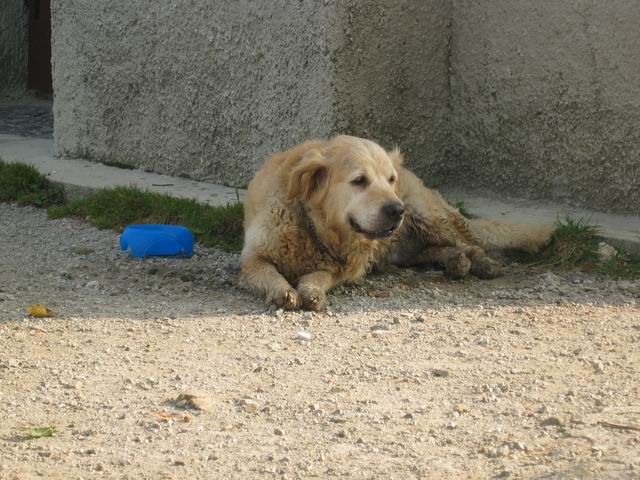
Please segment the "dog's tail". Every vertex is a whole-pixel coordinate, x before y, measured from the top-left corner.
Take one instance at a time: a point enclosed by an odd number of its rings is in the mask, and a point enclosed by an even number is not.
[[[471,219],[466,221],[470,231],[481,247],[487,250],[520,250],[532,253],[538,251],[549,242],[555,230],[554,226],[541,224],[518,224],[505,221],[482,219]]]

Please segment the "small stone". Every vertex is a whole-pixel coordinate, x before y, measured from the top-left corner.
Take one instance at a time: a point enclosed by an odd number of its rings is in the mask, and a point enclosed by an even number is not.
[[[379,331],[388,331],[390,330],[388,325],[384,324],[375,324],[370,327],[370,329],[372,332]]]
[[[341,430],[337,433],[337,437],[342,438],[346,438],[348,437],[348,433],[345,429]]]
[[[613,257],[617,254],[617,250],[610,245],[604,242],[600,242],[598,247],[598,251],[597,253],[600,260],[607,260]]]
[[[487,337],[481,336],[476,339],[476,344],[480,346],[486,346],[489,344],[489,340]]]
[[[99,288],[99,282],[95,280],[94,280],[87,282],[85,286],[86,288],[94,290]]]
[[[205,393],[201,392],[186,392],[181,394],[176,398],[175,402],[179,407],[207,411],[212,411],[215,407],[215,403],[212,398],[212,397]]]
[[[414,415],[411,413],[406,413],[403,417],[403,418],[408,419],[414,419]]]
[[[435,377],[439,377],[444,378],[448,377],[450,374],[449,370],[445,369],[434,369],[432,372]]]
[[[461,403],[462,404],[459,404],[454,407],[454,411],[460,414],[464,413],[468,411],[468,409],[466,405]]]
[[[598,373],[604,373],[604,366],[602,362],[600,361],[592,361],[594,360],[590,361],[591,366],[593,367],[597,374]]]
[[[100,471],[99,472],[104,470],[104,466],[100,463],[96,465],[95,468],[96,471]]]
[[[173,463],[174,466],[184,466],[186,465],[184,461],[183,460],[176,459]]]
[[[281,429],[276,427],[274,430],[274,434],[278,436],[284,436],[284,431]]]
[[[542,427],[543,426],[560,426],[564,425],[564,420],[558,417],[553,416],[547,418],[541,422]]]
[[[503,445],[496,450],[496,453],[498,457],[505,457],[509,455],[510,450],[508,445]]]
[[[248,399],[243,402],[243,408],[245,412],[250,413],[255,413],[258,409],[258,402]]]
[[[7,362],[7,366],[10,368],[17,368],[19,365],[18,361],[16,359],[12,358],[10,358]]]
[[[426,322],[426,318],[422,315],[417,315],[414,317],[414,321],[418,323],[424,323]]]
[[[310,341],[313,335],[309,332],[304,330],[301,330],[296,333],[296,339],[302,341]]]

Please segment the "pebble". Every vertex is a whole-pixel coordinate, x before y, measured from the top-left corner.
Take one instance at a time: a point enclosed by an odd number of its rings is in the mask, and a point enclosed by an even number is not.
[[[509,455],[510,451],[509,446],[507,445],[503,445],[497,449],[496,453],[498,457],[505,457]]]
[[[436,369],[432,370],[432,372],[435,377],[439,377],[444,378],[449,377],[450,373],[450,371],[446,369]]]
[[[373,332],[385,332],[390,330],[389,326],[385,324],[375,324],[370,327],[370,330]]]
[[[93,289],[94,290],[99,288],[99,282],[95,280],[93,280],[88,282],[87,282],[85,286],[89,289]]]
[[[284,436],[284,431],[281,429],[277,427],[273,431],[275,435],[280,436]]]
[[[487,337],[481,336],[476,339],[476,344],[480,346],[486,346],[489,344],[489,340]]]
[[[205,411],[213,411],[215,407],[215,402],[211,396],[203,392],[186,392],[179,394],[175,401],[176,405],[183,408],[188,408]]]
[[[554,416],[544,419],[541,423],[542,426],[561,426],[565,423],[563,419],[562,418],[555,416]]]
[[[256,401],[249,399],[243,401],[243,408],[245,412],[250,413],[255,413],[258,409],[259,405]]]
[[[296,339],[297,339],[301,341],[309,341],[312,339],[312,335],[309,331],[301,330],[296,333]]]

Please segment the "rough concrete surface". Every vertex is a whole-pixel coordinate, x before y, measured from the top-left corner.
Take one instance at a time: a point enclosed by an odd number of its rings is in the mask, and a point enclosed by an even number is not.
[[[448,183],[463,187],[484,188],[521,197],[554,199],[577,205],[609,211],[633,213],[640,210],[640,63],[637,58],[640,47],[640,3],[621,0],[597,2],[575,0],[565,1],[494,0],[480,2],[454,1],[451,65],[452,142],[454,150],[444,175]]]
[[[329,295],[329,312],[321,314],[272,312],[236,284],[239,256],[199,247],[193,259],[133,259],[119,253],[117,233],[99,230],[73,219],[49,221],[43,211],[0,204],[0,251],[11,253],[0,257],[0,476],[7,480],[99,478],[162,479],[344,478],[359,479],[637,479],[640,466],[639,400],[640,282],[613,281],[578,272],[553,273],[513,266],[503,279],[447,282],[440,272],[408,270],[369,277],[360,285],[337,289]],[[52,319],[27,319],[24,312],[31,303],[43,303],[55,312]],[[28,439],[28,427],[56,427],[53,438]],[[195,390],[199,395],[195,401],[177,402],[179,396]]]
[[[122,162],[168,174],[186,174],[196,179],[244,186],[269,154],[309,138],[341,132],[371,137],[389,148],[398,143],[407,154],[407,162],[429,185],[471,188],[520,197],[557,200],[581,207],[623,213],[640,210],[640,44],[640,8],[635,1],[588,2],[580,0],[531,2],[526,0],[452,1],[329,0],[208,2],[179,0],[169,5],[136,0],[115,6],[77,0],[59,0],[53,4],[53,60],[56,153],[65,157]]]
[[[13,96],[22,94],[26,90],[27,78],[27,34],[25,1],[21,0],[2,0],[0,4],[0,96]]]
[[[441,162],[446,146],[446,32],[445,2],[328,1],[215,3],[202,1],[176,3],[172,8],[140,1],[113,9],[89,2],[63,0],[53,4],[53,64],[57,154],[67,157],[124,162],[170,174],[186,174],[197,179],[244,185],[270,154],[312,137],[325,137],[338,131],[374,137],[391,147],[399,143],[410,155],[410,164],[419,168],[433,159]]]
[[[372,1],[339,1],[336,17],[338,24],[336,67],[336,90],[340,120],[340,131],[376,140],[388,148],[399,145],[405,154],[407,165],[424,178],[435,180],[434,173],[446,159],[449,143],[448,78],[447,63],[450,8],[450,2],[441,0],[431,1],[402,0],[398,1],[376,0]]]
[[[170,3],[139,0],[114,5],[76,0],[61,0],[53,3],[53,63],[55,135],[57,153],[63,156],[101,161],[119,161],[169,174],[187,174],[194,178],[240,185],[248,183],[255,170],[273,152],[313,136],[326,136],[335,122],[331,33],[333,19],[329,14],[334,5],[313,0],[256,2],[249,0],[233,2],[188,1],[183,0]]]

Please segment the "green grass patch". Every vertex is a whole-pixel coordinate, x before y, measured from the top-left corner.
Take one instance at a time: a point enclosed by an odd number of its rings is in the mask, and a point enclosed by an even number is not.
[[[583,271],[616,278],[640,278],[640,255],[622,251],[618,248],[616,254],[606,259],[600,259],[599,253],[600,237],[599,239],[600,229],[597,225],[590,225],[587,220],[566,218],[565,220],[558,220],[555,231],[547,247],[537,254],[514,254],[513,259],[531,266],[556,267],[565,270],[579,268]]]
[[[229,251],[238,251],[242,248],[243,236],[243,204],[237,203],[222,207],[212,207],[197,200],[178,198],[165,194],[144,191],[136,187],[116,187],[105,189],[86,197],[71,201],[66,205],[49,209],[49,218],[59,218],[69,216],[82,218],[101,229],[114,229],[120,231],[128,224],[139,223],[180,224],[190,228],[201,243],[207,246],[217,246]]]
[[[599,261],[598,252],[599,241],[598,239],[599,227],[589,224],[583,219],[568,219],[556,221],[556,229],[548,245],[539,252],[532,254],[517,252],[512,252],[512,258],[518,262],[534,266],[558,267],[565,270],[577,267],[587,263],[595,265]]]
[[[462,216],[469,219],[473,218],[473,216],[468,209],[464,206],[464,201],[458,200],[460,201],[456,201],[453,205],[453,207],[457,209]]]
[[[54,436],[57,430],[55,426],[49,426],[45,427],[35,427],[27,428],[24,433],[24,437],[27,439],[45,438]]]
[[[640,278],[640,254],[634,254],[627,252],[619,252],[610,258],[599,263],[595,268],[595,272],[612,277],[633,279],[636,278]]]
[[[556,225],[556,229],[547,248],[543,252],[543,260],[546,265],[554,266],[558,266],[565,269],[573,267],[585,262],[596,262],[599,260],[598,251],[599,241],[597,237],[600,230],[598,226],[590,225],[583,219],[575,220],[567,217],[564,221],[558,221]]]
[[[39,207],[46,207],[54,205],[60,205],[64,203],[64,189],[61,185],[54,183],[49,180],[34,167],[23,163],[15,162],[6,162],[0,159],[0,201],[5,202],[16,202],[21,205],[31,205]]]

